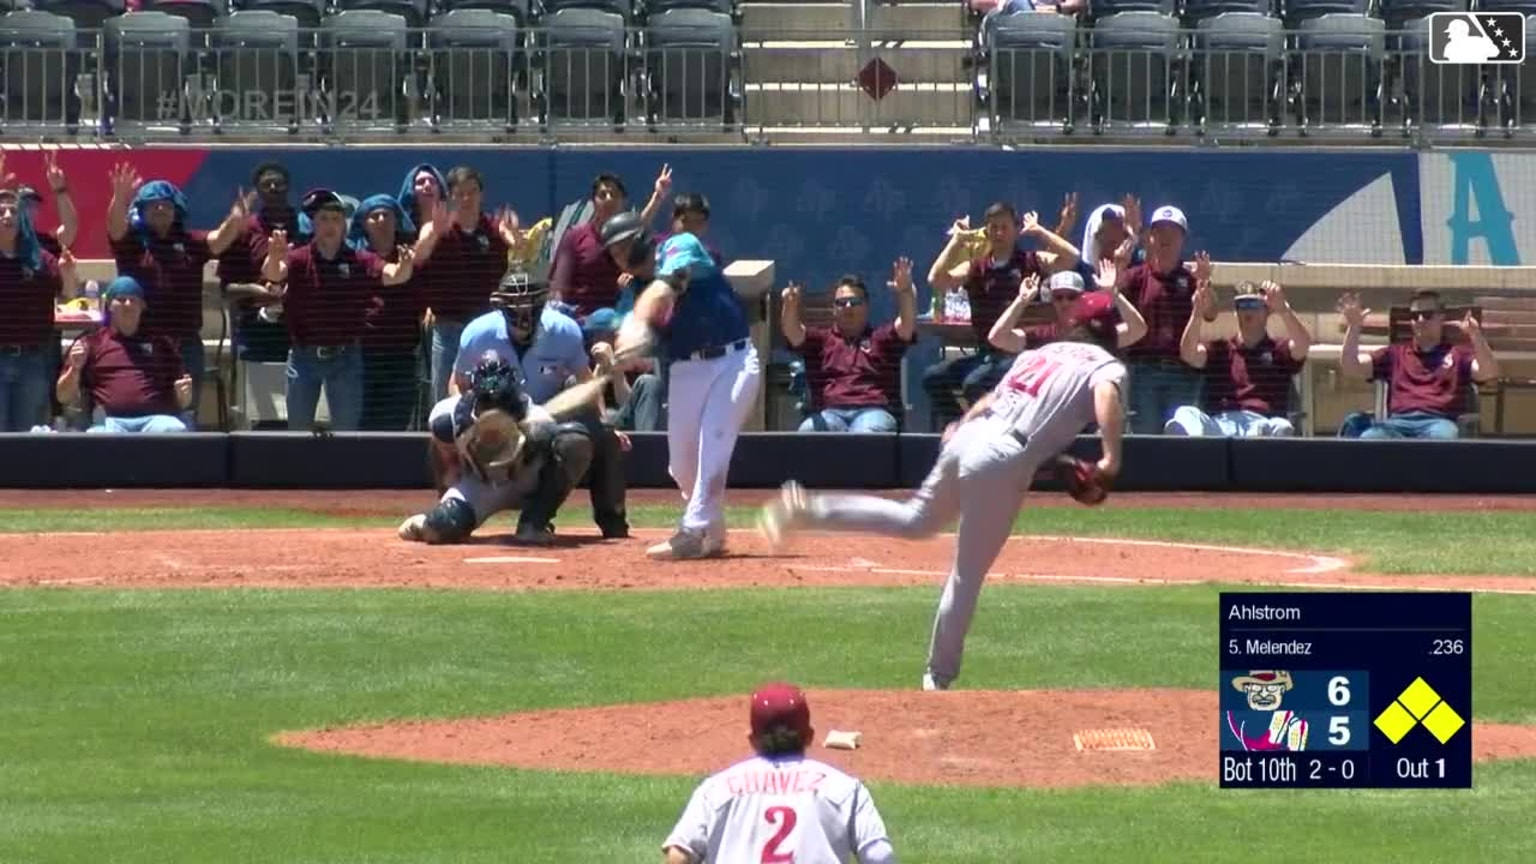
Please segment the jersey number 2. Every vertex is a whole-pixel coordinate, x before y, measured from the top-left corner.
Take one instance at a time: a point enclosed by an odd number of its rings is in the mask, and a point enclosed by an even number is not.
[[[1010,389],[1027,395],[1032,398],[1036,397],[1050,379],[1061,366],[1059,362],[1045,355],[1037,354],[1025,361],[1021,367],[1011,371],[1006,380]]]
[[[767,822],[778,826],[776,831],[764,846],[760,858],[761,864],[794,864],[794,852],[782,852],[779,848],[794,830],[797,823],[797,814],[793,808],[782,806],[775,806],[767,809],[764,815]]]

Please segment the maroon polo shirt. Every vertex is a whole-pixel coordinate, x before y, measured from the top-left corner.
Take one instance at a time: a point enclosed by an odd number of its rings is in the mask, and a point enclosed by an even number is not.
[[[899,394],[899,366],[901,358],[911,343],[901,338],[893,323],[866,329],[855,339],[846,338],[833,328],[807,327],[804,341],[798,350],[804,359],[808,384],[819,396],[817,408],[843,408],[886,407],[894,401],[893,394]]]
[[[370,347],[388,350],[410,351],[417,347],[420,341],[421,322],[428,304],[422,276],[414,275],[407,283],[396,286],[385,286],[380,280],[377,291],[370,297],[364,312],[363,343]],[[398,250],[392,249],[388,256],[381,256],[383,261],[394,264],[398,257]],[[398,238],[397,242],[413,242],[406,238]]]
[[[81,386],[90,393],[95,404],[111,417],[133,417],[157,414],[179,415],[181,409],[176,398],[174,384],[184,373],[179,347],[168,335],[146,335],[142,329],[132,337],[123,336],[109,325],[80,337],[86,347]]]
[[[140,326],[147,333],[168,335],[175,339],[196,338],[202,329],[203,268],[214,257],[207,243],[208,232],[174,230],[164,238],[149,235],[149,241],[143,241],[131,230],[121,239],[111,244],[118,274],[134,277],[144,289],[146,307]]]
[[[24,268],[20,259],[0,255],[0,346],[24,346],[37,349],[53,336],[55,300],[61,289],[62,284],[56,258],[46,250],[40,253],[41,265],[38,269]]]
[[[508,248],[497,230],[495,219],[483,213],[471,232],[455,227],[438,240],[420,275],[435,317],[451,321],[466,322],[489,310],[489,298],[508,269]]]
[[[998,265],[989,254],[973,260],[962,283],[968,298],[971,324],[980,345],[989,346],[988,333],[1017,295],[1025,276],[1044,273],[1036,252],[1015,248],[1008,260]]]
[[[1194,276],[1180,264],[1168,273],[1157,273],[1150,264],[1143,263],[1132,267],[1123,276],[1122,291],[1146,320],[1148,331],[1143,338],[1124,351],[1129,360],[1179,360],[1182,335],[1193,309]]]
[[[1208,413],[1245,410],[1269,416],[1279,416],[1289,409],[1292,377],[1300,370],[1302,363],[1291,356],[1289,344],[1278,344],[1268,336],[1252,347],[1246,346],[1239,335],[1208,344],[1205,371],[1205,402]]]
[[[1388,381],[1387,403],[1389,415],[1415,411],[1423,411],[1453,418],[1465,404],[1465,389],[1472,376],[1473,351],[1465,345],[1442,344],[1428,351],[1418,351],[1412,342],[1394,344],[1380,348],[1372,353],[1372,379]]]
[[[551,290],[564,302],[575,307],[577,317],[584,317],[599,309],[614,307],[620,292],[618,280],[622,272],[599,240],[599,227],[594,220],[571,228],[563,235],[555,256],[550,279]]]
[[[373,297],[383,290],[380,282],[385,261],[371,252],[354,250],[343,244],[335,258],[327,259],[320,255],[314,243],[290,249],[287,257],[288,275],[283,317],[287,324],[292,345],[309,347],[349,345],[363,337],[366,312]]]

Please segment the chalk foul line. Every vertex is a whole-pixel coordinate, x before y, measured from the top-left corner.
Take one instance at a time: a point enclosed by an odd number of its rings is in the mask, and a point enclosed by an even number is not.
[[[1036,540],[1052,542],[1099,544],[1216,552],[1230,554],[1288,558],[1309,562],[1304,566],[1288,569],[1283,572],[1297,574],[1320,574],[1347,569],[1350,562],[1336,557],[1262,548],[1152,540],[1115,538],[1072,537],[1052,535],[1023,535],[1011,537],[1010,541],[1025,540]]]

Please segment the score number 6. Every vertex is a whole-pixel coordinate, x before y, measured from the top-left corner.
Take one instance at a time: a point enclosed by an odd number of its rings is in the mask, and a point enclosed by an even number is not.
[[[1327,698],[1332,705],[1338,707],[1347,706],[1351,699],[1350,682],[1346,676],[1335,676],[1329,680],[1327,687]],[[1332,716],[1329,721],[1328,742],[1335,746],[1347,746],[1351,738],[1348,716]]]

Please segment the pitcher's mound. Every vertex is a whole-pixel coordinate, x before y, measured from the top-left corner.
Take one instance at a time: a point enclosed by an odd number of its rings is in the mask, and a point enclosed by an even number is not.
[[[1176,780],[1215,781],[1218,768],[1218,698],[1215,692],[1163,689],[1109,689],[1069,691],[881,691],[807,690],[817,741],[811,754],[865,779],[924,785],[1010,786],[1146,785]],[[747,756],[747,696],[528,712],[492,718],[355,727],[283,734],[278,740],[286,745],[376,757],[467,764],[497,764],[530,769],[704,776]],[[1474,752],[1477,759],[1536,756],[1536,728],[1475,724]],[[820,739],[833,730],[862,733],[861,747],[854,751],[826,749]]]

